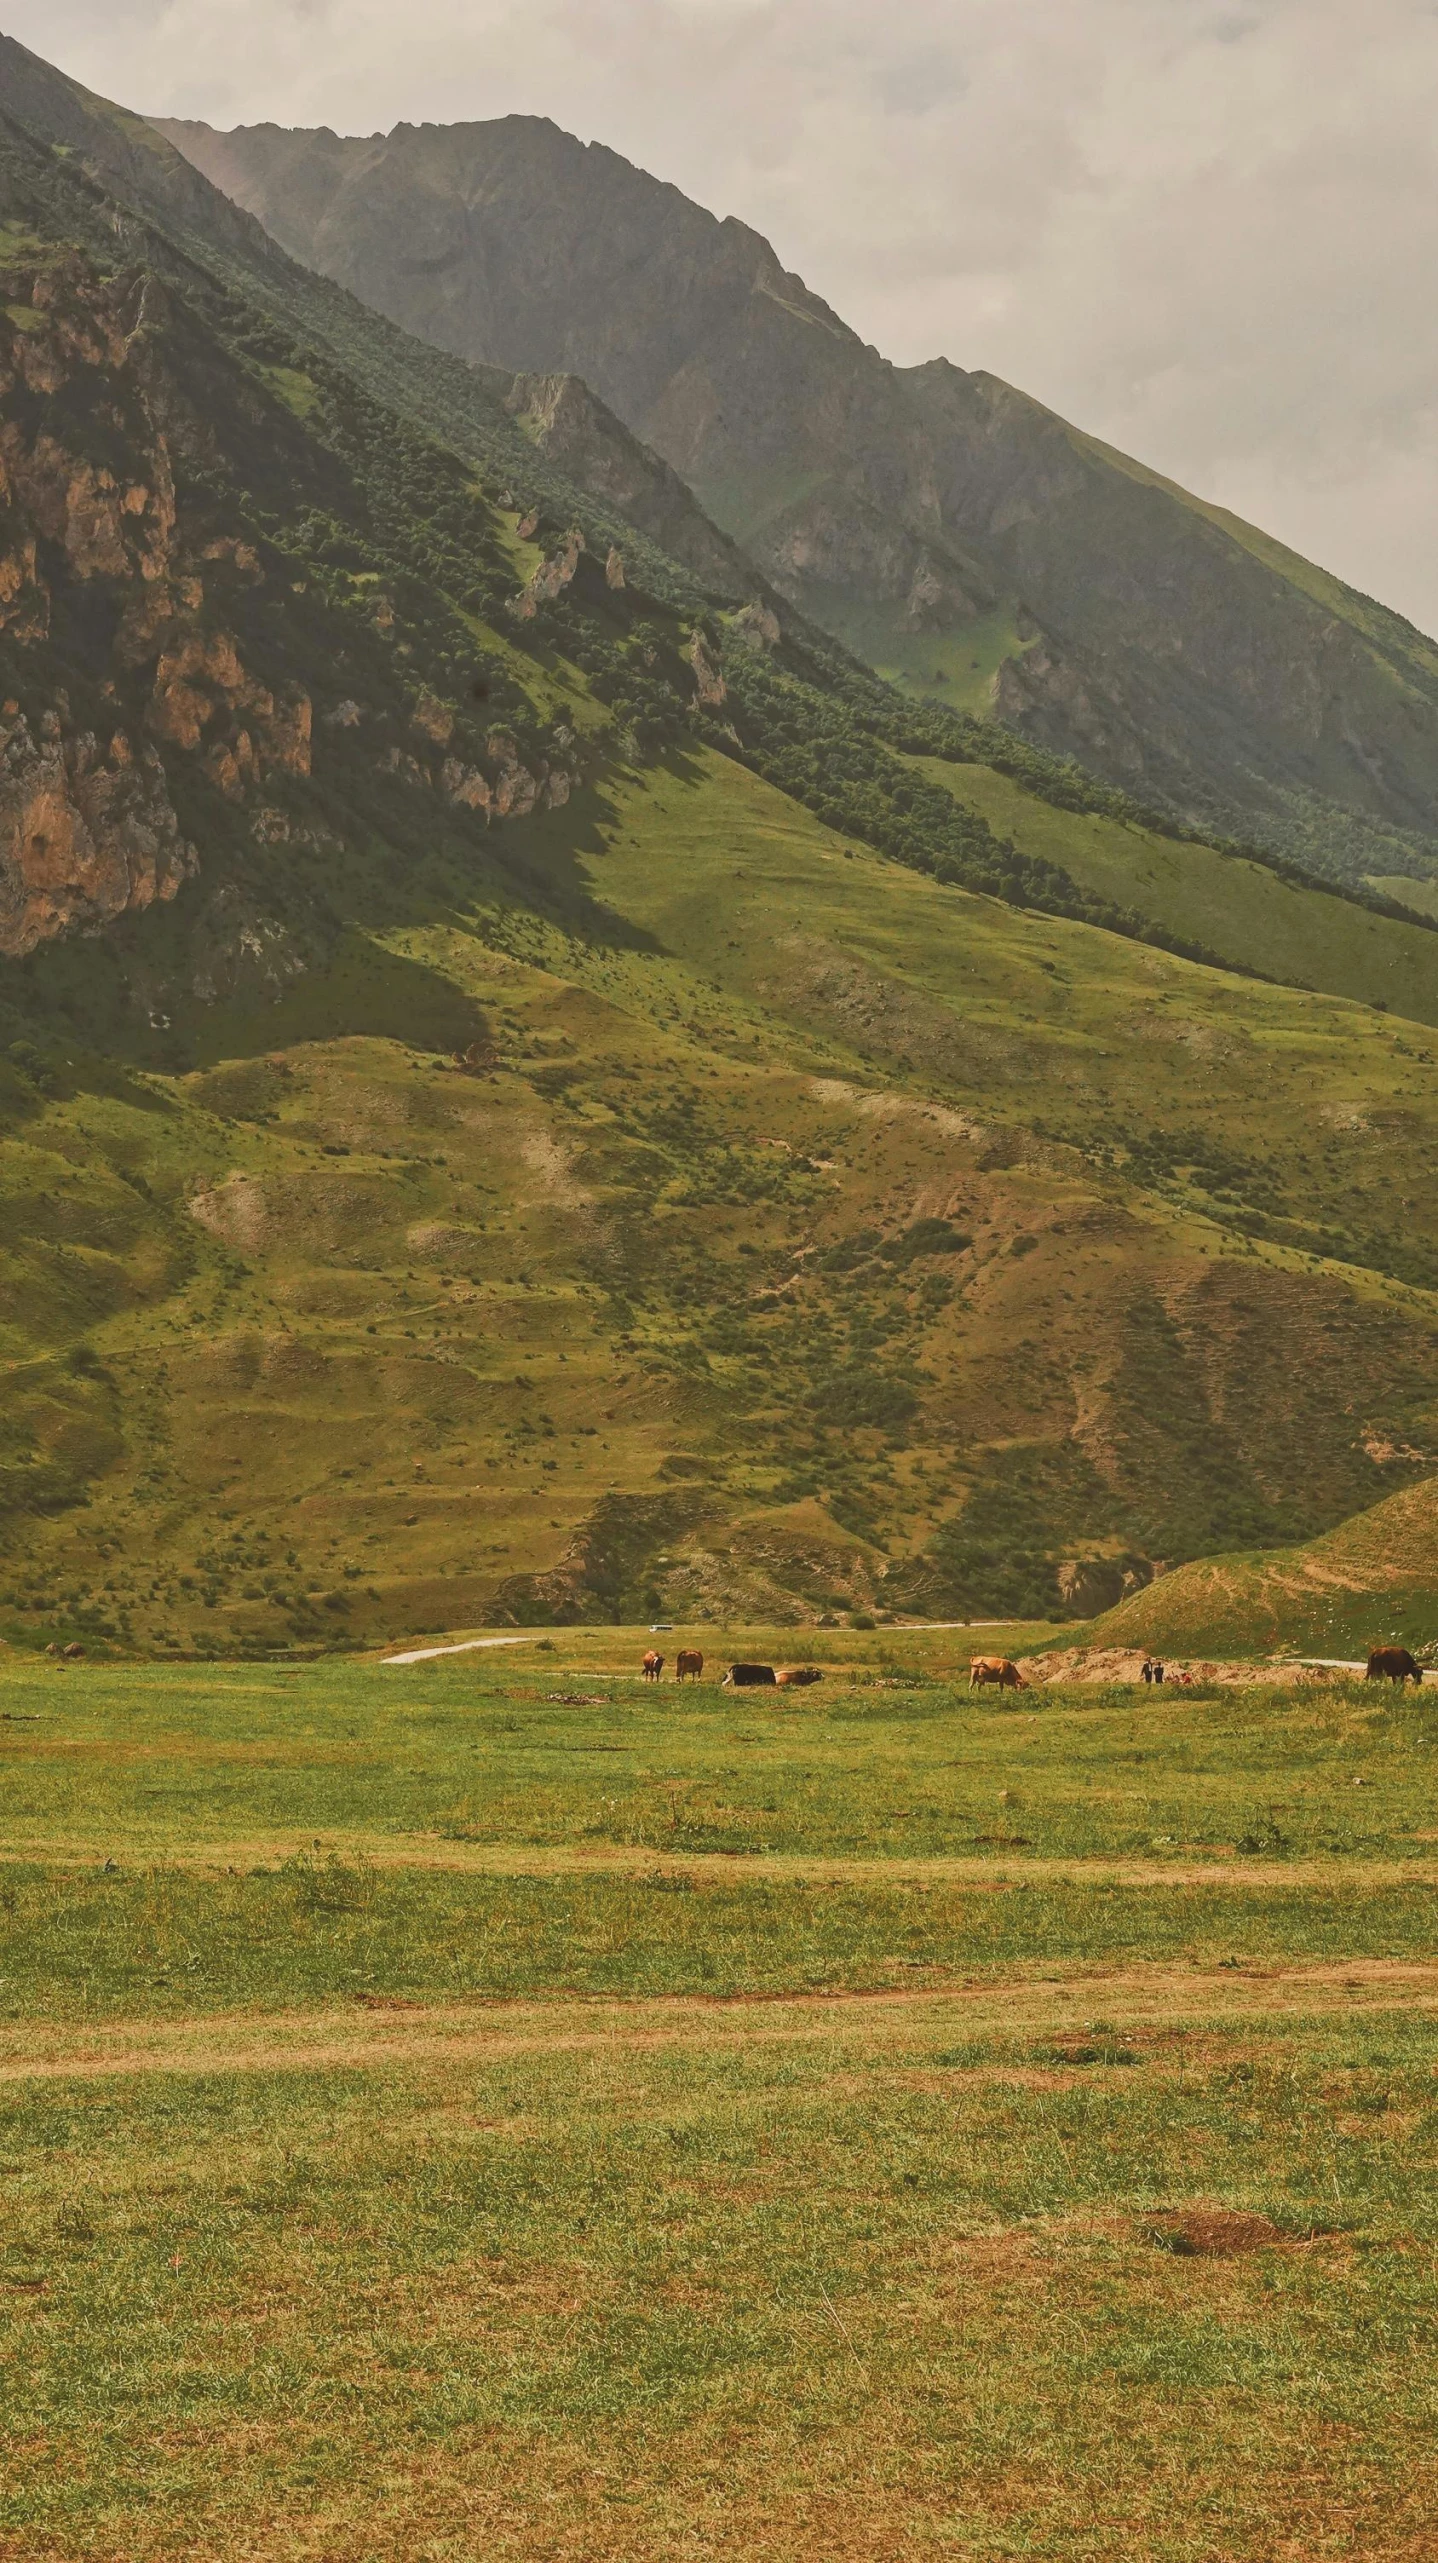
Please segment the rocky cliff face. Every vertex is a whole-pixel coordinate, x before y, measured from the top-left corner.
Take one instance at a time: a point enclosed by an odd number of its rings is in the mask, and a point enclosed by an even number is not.
[[[42,715],[37,737],[12,700],[0,718],[0,952],[19,957],[65,929],[100,927],[126,912],[172,897],[199,862],[193,847],[182,840],[159,754],[148,745],[137,750],[122,729],[103,745],[92,732],[65,734],[58,709]]]
[[[217,640],[199,640],[204,581],[177,551],[173,473],[165,437],[156,427],[145,397],[145,287],[91,280],[78,257],[10,262],[0,323],[0,624],[11,669],[24,671],[54,635],[58,590],[109,643],[109,659],[148,680],[141,703],[131,686],[126,718],[113,674],[101,675],[97,692],[115,711],[104,731],[76,720],[65,688],[47,689],[41,667],[28,712],[14,694],[0,708],[0,952],[19,955],[69,926],[94,926],[174,894],[198,860],[181,833],[157,741],[175,733],[183,700],[180,670]],[[183,732],[196,747],[215,701],[192,691]]]
[[[325,598],[274,534],[288,508],[312,528],[305,540],[345,542],[334,514],[304,519],[305,505],[364,506],[332,459],[312,446],[293,414],[211,340],[150,269],[110,271],[14,222],[0,236],[0,955],[18,959],[67,931],[94,932],[175,895],[199,873],[194,988],[221,991],[228,926],[258,914],[244,886],[214,869],[221,840],[233,874],[237,847],[343,850],[327,802],[346,766],[421,787],[463,823],[519,816],[566,800],[576,775],[568,733],[537,752],[505,729],[468,722],[420,674],[424,646],[379,585],[333,576]],[[332,682],[336,667],[357,655],[335,597],[359,618],[372,664],[363,707]],[[257,517],[245,489],[255,471],[276,482]],[[306,813],[292,794],[317,781],[316,805]]]
[[[247,667],[225,614],[227,598],[265,579],[253,542],[179,520],[171,442],[162,420],[179,406],[159,343],[167,302],[152,276],[101,278],[80,255],[47,251],[7,259],[0,325],[0,626],[17,686],[0,713],[0,951],[17,956],[70,927],[92,928],[174,894],[200,864],[175,812],[163,751],[193,759],[226,801],[245,803],[275,774],[309,774],[313,705],[301,685],[276,691]],[[77,717],[46,645],[61,641],[89,661],[93,711],[112,715],[103,725]]]
[[[1008,386],[941,361],[903,372],[861,342],[745,225],[716,219],[600,146],[584,146],[542,119],[511,119],[355,139],[257,126],[221,136],[200,125],[166,124],[165,134],[293,253],[436,345],[530,376],[578,375],[675,469],[781,590],[838,631],[875,608],[900,632],[950,631],[1000,598],[1027,611],[1042,646],[1001,673],[998,709],[1041,740],[1196,809],[1280,830],[1296,809],[1323,809],[1361,845],[1365,827],[1438,827],[1438,652],[1407,625],[1085,437]],[[542,432],[565,436],[564,402],[523,390]]]

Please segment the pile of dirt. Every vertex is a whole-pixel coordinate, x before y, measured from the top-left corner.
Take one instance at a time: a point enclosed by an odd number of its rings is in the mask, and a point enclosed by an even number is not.
[[[1143,1650],[1091,1647],[1052,1650],[1019,1660],[1018,1668],[1026,1682],[1037,1685],[1074,1684],[1087,1685],[1141,1683],[1144,1665],[1155,1660]],[[1184,1685],[1184,1676],[1192,1685],[1265,1686],[1319,1683],[1333,1677],[1318,1667],[1289,1660],[1251,1662],[1164,1658],[1165,1688]]]
[[[1269,2218],[1259,2213],[1213,2209],[1199,2209],[1159,2215],[1148,2220],[1146,2229],[1151,2239],[1161,2247],[1180,2257],[1223,2258],[1234,2257],[1281,2246],[1287,2239]]]

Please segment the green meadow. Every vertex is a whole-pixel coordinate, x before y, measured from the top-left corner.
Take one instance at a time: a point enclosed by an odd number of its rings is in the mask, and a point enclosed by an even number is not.
[[[969,1696],[967,1654],[1043,1631],[805,1631],[825,1681],[803,1693],[724,1693],[713,1678],[732,1653],[784,1654],[794,1633],[701,1630],[707,1678],[683,1689],[638,1678],[647,1631],[610,1627],[403,1665],[361,1657],[296,1667],[6,1662],[0,1726],[0,2553],[21,2557],[562,2557],[652,2563],[789,2555],[1252,2558],[1420,2555],[1432,2506],[1437,1988],[1431,1703],[1355,1685],[1157,1695],[1115,1687]]]
[[[398,1854],[408,1845],[468,1852],[656,1853],[874,1863],[1006,1854],[1076,1861],[1257,1853],[1389,1860],[1425,1856],[1438,1734],[1438,1694],[1365,1685],[1144,1692],[1137,1685],[969,1694],[966,1665],[975,1647],[1018,1646],[1026,1632],[803,1632],[799,1655],[776,1653],[774,1631],[680,1631],[656,1641],[670,1652],[692,1640],[708,1649],[702,1681],[648,1685],[634,1670],[650,1640],[643,1631],[571,1632],[412,1663],[364,1659],[280,1667],[10,1666],[3,1687],[4,1844],[13,1857],[63,1845],[78,1861],[160,1862],[231,1843]],[[824,1670],[810,1690],[731,1692],[717,1682],[728,1660],[757,1651]]]

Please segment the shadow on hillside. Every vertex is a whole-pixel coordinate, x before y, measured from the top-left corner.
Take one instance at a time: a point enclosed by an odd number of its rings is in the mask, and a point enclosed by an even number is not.
[[[114,1092],[123,1081],[130,1101],[150,1091],[131,1088],[137,1069],[176,1075],[226,1059],[252,1057],[292,1042],[371,1035],[430,1050],[458,1050],[487,1037],[485,1014],[465,992],[440,971],[385,948],[362,926],[341,928],[303,954],[286,954],[279,985],[244,988],[206,1003],[156,965],[152,942],[138,999],[124,950],[88,942],[35,956],[17,988],[14,971],[0,976],[0,1044],[16,1027],[36,1037],[54,1091]]]
[[[387,948],[378,936],[443,925],[475,932],[477,910],[529,913],[594,947],[656,953],[663,946],[594,895],[588,868],[603,858],[611,808],[603,784],[580,790],[565,809],[509,822],[478,836],[431,807],[371,810],[363,844],[291,857],[285,872],[264,863],[202,875],[172,905],[127,918],[103,935],[66,937],[17,962],[0,963],[0,1048],[18,1036],[37,1040],[64,1085],[108,1086],[118,1072],[146,1069],[173,1074],[301,1041],[369,1036],[448,1053],[487,1039],[484,1011],[441,967]],[[698,781],[696,759],[676,750],[664,759],[665,771]]]
[[[667,949],[657,936],[611,908],[592,886],[587,867],[602,863],[609,848],[604,830],[613,824],[613,807],[604,784],[582,789],[563,811],[548,813],[506,831],[495,842],[496,858],[516,903],[531,909],[591,946],[655,955]],[[646,775],[660,772],[699,787],[704,771],[697,757],[676,747],[632,777],[642,790]]]

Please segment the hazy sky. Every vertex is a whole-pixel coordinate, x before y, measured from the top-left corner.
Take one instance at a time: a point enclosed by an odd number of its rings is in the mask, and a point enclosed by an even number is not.
[[[894,0],[289,0],[7,0],[6,29],[100,91],[152,112],[374,131],[395,123],[543,112],[587,139],[602,139],[716,210],[743,216],[859,329],[900,362],[938,354],[1004,374],[1098,434],[1253,519],[1438,632],[1438,0]]]

